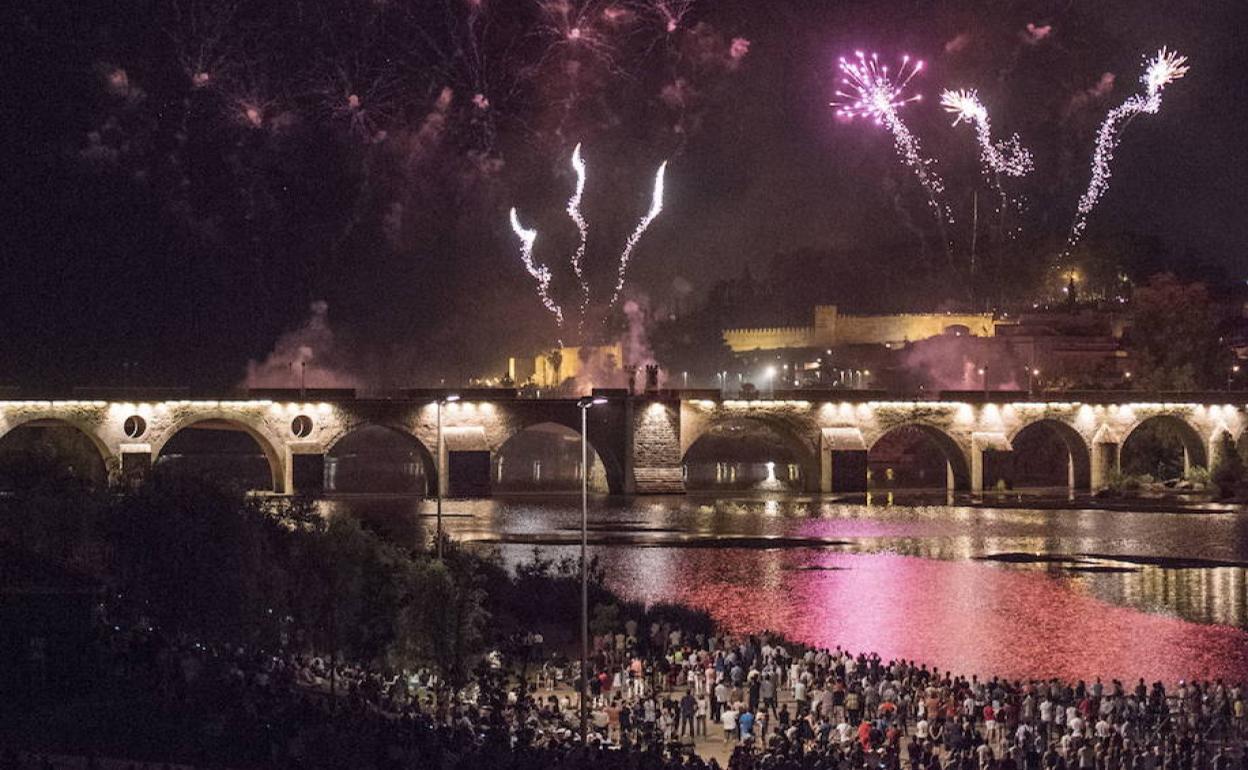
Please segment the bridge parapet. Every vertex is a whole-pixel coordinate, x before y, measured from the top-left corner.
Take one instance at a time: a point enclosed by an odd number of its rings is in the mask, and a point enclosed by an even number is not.
[[[977,491],[993,483],[993,460],[1008,456],[1018,435],[1041,422],[1057,431],[1072,453],[1072,485],[1101,487],[1119,465],[1121,446],[1140,425],[1156,417],[1166,418],[1180,429],[1188,465],[1209,465],[1222,432],[1238,440],[1248,426],[1243,393],[1145,394],[1130,392],[1060,394],[942,393],[919,399],[876,392],[784,391],[777,398],[727,399],[715,391],[668,391],[639,397],[611,391],[608,404],[589,410],[589,441],[603,461],[612,492],[667,493],[683,492],[683,460],[695,443],[710,430],[729,423],[766,428],[780,434],[806,469],[806,482],[810,491],[850,491],[865,484],[866,454],[891,432],[909,426],[933,436],[948,458],[950,486]],[[288,493],[308,487],[296,483],[300,466],[324,457],[349,432],[373,424],[409,434],[426,449],[445,489],[455,491],[455,480],[447,476],[458,452],[495,456],[512,436],[544,422],[580,431],[580,413],[574,398],[536,399],[496,390],[460,392],[460,401],[442,405],[443,455],[437,458],[437,401],[453,390],[408,391],[391,398],[363,398],[346,391],[306,391],[307,399],[289,398],[290,391],[255,392],[248,399],[174,398],[143,400],[144,391],[133,391],[134,398],[17,399],[0,401],[0,437],[25,424],[69,424],[88,436],[111,472],[119,476],[157,461],[171,438],[185,428],[205,422],[249,433],[262,449],[273,471],[273,491]]]

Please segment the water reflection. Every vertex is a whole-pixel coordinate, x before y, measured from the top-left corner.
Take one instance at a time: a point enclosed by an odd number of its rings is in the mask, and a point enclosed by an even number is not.
[[[936,505],[905,507],[849,505],[813,497],[779,495],[721,499],[689,495],[685,497],[593,500],[590,541],[606,568],[613,588],[643,601],[682,601],[709,609],[723,623],[740,630],[774,628],[801,639],[914,658],[960,671],[1025,676],[1108,676],[1174,679],[1202,675],[1248,677],[1248,513],[1185,514],[1007,509]],[[447,502],[446,526],[454,538],[496,545],[504,561],[514,563],[531,558],[533,546],[570,552],[579,541],[580,511],[574,498],[512,498]],[[411,499],[363,497],[325,501],[327,512],[350,510],[388,536],[405,543],[427,537],[433,526],[432,505]],[[1170,560],[1198,558],[1216,563],[1181,564]]]

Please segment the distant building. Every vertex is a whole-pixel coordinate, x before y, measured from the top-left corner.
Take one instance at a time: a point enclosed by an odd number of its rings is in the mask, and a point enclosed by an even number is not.
[[[882,315],[854,315],[840,314],[836,305],[821,305],[814,308],[813,326],[742,329],[728,329],[723,332],[723,340],[735,354],[761,350],[832,349],[855,345],[881,345],[901,347],[908,343],[948,333],[991,338],[995,332],[995,319],[991,313],[969,314],[925,313]]]
[[[614,344],[600,344],[593,346],[555,348],[535,356],[513,356],[508,358],[502,377],[475,377],[472,382],[475,386],[490,387],[506,386],[517,387],[558,388],[572,379],[585,379],[596,386],[608,387],[608,379],[618,379],[623,377],[624,357],[623,349],[618,342]]]
[[[1126,321],[1120,314],[1089,310],[1029,313],[1017,318],[996,318],[990,313],[912,313],[888,315],[841,315],[835,306],[816,306],[812,326],[723,330],[723,338],[736,360],[732,371],[719,375],[725,386],[752,381],[768,387],[876,388],[901,391],[978,389],[987,385],[988,389],[1019,390],[1048,387],[1121,387],[1129,378],[1129,359],[1121,344]]]

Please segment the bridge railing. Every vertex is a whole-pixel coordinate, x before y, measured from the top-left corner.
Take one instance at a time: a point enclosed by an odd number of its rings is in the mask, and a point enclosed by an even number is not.
[[[988,390],[896,391],[857,389],[813,388],[767,389],[749,394],[711,388],[665,388],[657,391],[635,393],[631,397],[694,401],[793,401],[826,402],[931,401],[969,403],[1043,403],[1047,402],[1108,404],[1147,403],[1248,405],[1248,390],[1183,391],[1103,390],[1028,391],[1024,390]],[[111,386],[39,390],[0,386],[0,401],[51,401],[70,400],[121,402],[150,402],[192,400],[242,401],[246,400],[339,402],[376,400],[419,401],[430,402],[453,395],[467,401],[548,400],[575,400],[580,394],[560,389],[472,388],[418,388],[383,390],[309,388],[268,388],[219,390]],[[631,396],[626,389],[595,388],[592,394],[623,401]]]

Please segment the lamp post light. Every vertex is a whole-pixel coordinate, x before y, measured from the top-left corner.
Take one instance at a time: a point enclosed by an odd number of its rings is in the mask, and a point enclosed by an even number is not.
[[[1028,369],[1028,391],[1029,395],[1034,394],[1034,378],[1038,377],[1040,373],[1039,369],[1033,367]]]
[[[985,364],[978,369],[978,373],[981,375],[983,395],[986,401],[988,394],[988,366]]]
[[[443,476],[449,479],[449,469],[443,475],[444,453],[442,418],[442,409],[444,404],[458,401],[460,397],[458,394],[445,394],[437,400],[436,412],[437,416],[437,460],[435,469],[438,477],[435,484],[436,490],[436,554],[439,561],[443,560],[443,528],[442,511],[443,489]]]
[[[588,648],[589,644],[588,621],[588,574],[587,551],[588,513],[588,460],[587,417],[590,407],[607,404],[607,398],[599,396],[587,396],[578,400],[577,405],[581,412],[581,543],[580,552],[581,574],[581,655],[579,685],[580,738],[583,746],[587,743],[589,713],[587,697],[588,691]]]
[[[1231,390],[1233,387],[1233,383],[1240,370],[1240,364],[1235,364],[1231,366],[1227,379],[1227,391]]]
[[[774,382],[777,371],[775,366],[768,366],[764,372],[764,376],[768,384],[768,389],[771,397],[774,398],[775,390]]]

